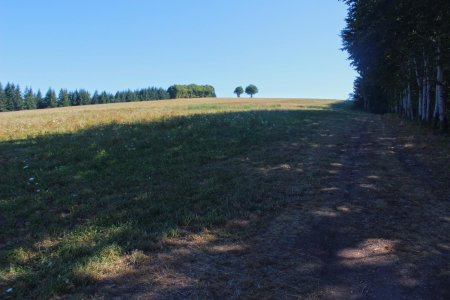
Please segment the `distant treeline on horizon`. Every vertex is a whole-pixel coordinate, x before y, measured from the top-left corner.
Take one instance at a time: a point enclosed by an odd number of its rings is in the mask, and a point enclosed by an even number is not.
[[[57,96],[55,90],[49,88],[44,97],[39,89],[35,94],[32,89],[28,87],[22,92],[18,84],[7,83],[4,88],[0,82],[0,112],[61,107],[112,103],[160,100],[166,99],[216,97],[214,87],[207,85],[198,85],[194,84],[188,85],[173,85],[167,89],[152,87],[135,90],[131,90],[119,91],[114,94],[112,93],[95,91],[92,95],[86,90],[82,89],[71,91],[65,89],[61,89]]]

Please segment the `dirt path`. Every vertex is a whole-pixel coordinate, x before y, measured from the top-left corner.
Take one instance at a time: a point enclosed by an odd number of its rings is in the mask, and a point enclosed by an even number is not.
[[[174,245],[171,250],[160,255],[140,276],[130,275],[124,284],[124,278],[104,285],[107,297],[145,299],[149,298],[168,299],[204,298],[299,299],[450,299],[450,191],[448,178],[438,177],[439,172],[428,168],[418,157],[418,150],[409,138],[402,136],[380,117],[368,115],[362,119],[359,127],[349,134],[348,139],[340,148],[340,160],[331,164],[322,185],[314,190],[294,196],[299,201],[294,201],[258,235],[249,242],[198,241],[194,239]]]

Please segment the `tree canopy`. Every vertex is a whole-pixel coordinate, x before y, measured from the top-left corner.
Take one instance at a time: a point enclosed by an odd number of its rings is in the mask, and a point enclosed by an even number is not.
[[[411,119],[417,119],[425,123],[431,123],[442,128],[447,127],[449,85],[445,79],[450,71],[450,2],[446,0],[429,1],[425,0],[343,0],[349,5],[346,28],[342,32],[344,49],[348,51],[351,62],[359,74],[354,85],[353,99],[358,107],[378,113],[394,112]]]
[[[215,90],[213,86],[207,85],[201,85],[192,84],[188,85],[173,85],[169,87],[167,91],[171,99],[182,98],[197,98],[212,97],[216,97]]]
[[[255,85],[251,84],[250,85],[246,87],[245,92],[245,93],[249,95],[253,98],[253,94],[254,95],[258,93],[258,89]]]
[[[238,99],[240,96],[240,95],[244,93],[244,90],[242,86],[238,86],[240,87],[236,87],[233,93],[237,95]]]
[[[54,90],[50,88],[43,97],[40,91],[35,94],[31,88],[26,88],[23,95],[19,86],[12,83],[7,83],[5,87],[0,83],[0,112],[5,111],[11,111],[25,109],[46,108],[95,104],[140,101],[159,100],[173,98],[185,98],[216,97],[214,87],[207,85],[196,85],[194,84],[186,86],[180,85],[175,85],[166,90],[162,88],[151,87],[135,90],[131,90],[119,91],[114,94],[103,91],[102,92],[96,91],[91,95],[87,90],[82,89],[71,91],[65,89],[61,89],[57,97]]]

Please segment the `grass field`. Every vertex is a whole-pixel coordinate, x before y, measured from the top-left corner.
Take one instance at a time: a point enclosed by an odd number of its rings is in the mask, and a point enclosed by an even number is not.
[[[183,99],[151,102],[141,102],[4,113],[0,115],[0,298],[23,299],[117,299],[306,298],[351,298],[356,290],[362,298],[387,298],[392,294],[408,300],[422,294],[424,299],[445,299],[449,297],[450,225],[449,181],[450,147],[447,136],[430,134],[429,130],[392,116],[380,116],[354,111],[344,101],[294,99]]]
[[[273,170],[285,167],[274,164],[285,143],[304,141],[299,147],[299,154],[313,150],[332,126],[344,128],[350,125],[347,115],[353,113],[343,110],[345,104],[334,101],[291,99],[198,99],[129,103],[16,112],[0,114],[0,227],[0,287],[2,291],[12,287],[11,297],[45,298],[75,292],[83,295],[82,288],[98,280],[122,273],[151,258],[152,253],[162,248],[162,241],[189,235],[208,236],[245,236],[245,230],[229,233],[223,226],[234,220],[249,218],[274,211],[286,201],[286,197],[272,194],[278,191],[271,186],[283,184],[279,178],[267,175]],[[249,161],[251,155],[265,155],[263,163]],[[299,188],[305,187],[311,183],[305,182]],[[333,159],[331,154],[323,162]],[[313,180],[313,173],[307,176]]]

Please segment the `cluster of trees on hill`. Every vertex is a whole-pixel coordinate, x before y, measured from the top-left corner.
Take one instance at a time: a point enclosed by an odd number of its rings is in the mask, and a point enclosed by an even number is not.
[[[258,93],[258,89],[255,85],[251,84],[245,88],[245,93],[251,96],[252,99],[253,97],[253,95]],[[244,90],[242,86],[238,86],[240,87],[236,87],[234,91],[234,95],[235,93],[239,99],[240,95],[244,93]]]
[[[201,85],[191,84],[189,85],[173,85],[169,87],[167,91],[169,94],[170,98],[174,99],[181,98],[197,98],[212,97],[216,97],[215,90],[213,86],[207,85]]]
[[[158,100],[174,98],[216,97],[215,92],[213,87],[208,85],[203,86],[195,85],[184,86],[180,85],[174,85],[167,90],[160,88],[151,87],[132,91],[133,90],[119,91],[114,94],[103,91],[99,92],[95,91],[92,95],[87,91],[83,89],[72,91],[61,89],[58,94],[50,87],[44,96],[39,89],[35,94],[31,88],[26,88],[23,93],[18,85],[7,83],[4,88],[0,82],[0,112],[7,111],[48,108],[83,105],[139,101]]]
[[[416,119],[422,122],[431,124],[435,127],[446,128],[448,124],[449,83],[446,79],[450,71],[450,0],[343,0],[349,7],[346,27],[342,33],[344,49],[348,51],[353,65],[359,73],[359,77],[355,80],[353,98],[356,105],[364,109],[378,113],[391,112],[397,113],[411,119]]]

